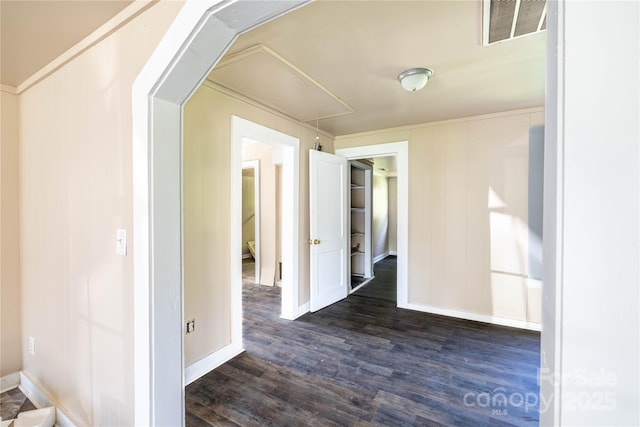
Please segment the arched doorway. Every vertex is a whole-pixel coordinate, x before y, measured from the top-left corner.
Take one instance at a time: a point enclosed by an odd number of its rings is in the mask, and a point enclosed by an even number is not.
[[[304,1],[230,2],[211,0],[187,2],[135,82],[133,88],[134,263],[135,409],[135,425],[182,425],[184,421],[184,387],[183,364],[182,307],[181,203],[182,181],[181,141],[182,137],[182,106],[239,34],[304,4]]]

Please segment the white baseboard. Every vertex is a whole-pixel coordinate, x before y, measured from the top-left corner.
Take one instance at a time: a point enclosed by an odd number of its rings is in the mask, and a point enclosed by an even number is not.
[[[294,320],[309,312],[310,310],[310,302],[308,302],[304,304],[299,306],[297,312],[298,313],[294,313]]]
[[[20,382],[20,372],[15,372],[10,374],[9,374],[0,378],[0,394],[13,389],[19,386]]]
[[[291,321],[295,320],[310,311],[310,303],[308,302],[302,305],[301,305],[294,309],[294,311],[289,315],[291,316],[287,316],[282,313],[281,312],[280,318],[286,320],[291,320]]]
[[[25,373],[19,372],[20,380],[19,388],[34,405],[35,407],[39,409],[52,406],[56,407],[56,427],[75,427],[75,425],[60,407],[61,405],[53,400],[46,392],[41,390]]]
[[[386,252],[373,258],[373,262],[374,264],[382,260],[391,254],[388,252]]]
[[[203,376],[245,351],[238,345],[232,343],[213,353],[208,356],[193,363],[184,369],[185,385],[189,384]]]
[[[391,251],[391,249],[388,253],[388,255],[397,256],[397,251]]]
[[[353,294],[354,293],[375,279],[375,276],[372,276],[366,279],[357,286],[349,291],[349,295]]]
[[[25,395],[34,405],[38,409],[46,407],[51,406],[51,401],[44,392],[39,389],[29,378],[25,374],[21,372],[20,375],[20,383],[19,388]]]
[[[399,308],[409,309],[417,311],[469,320],[522,329],[536,331],[541,331],[541,324],[533,322],[523,321],[498,317],[465,312],[428,306],[406,303],[407,304],[398,305]]]

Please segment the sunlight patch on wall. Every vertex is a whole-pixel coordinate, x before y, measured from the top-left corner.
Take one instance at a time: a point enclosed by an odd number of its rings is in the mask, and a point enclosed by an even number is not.
[[[526,321],[528,316],[528,225],[519,218],[504,212],[496,212],[495,210],[506,210],[507,206],[494,189],[489,187],[488,196],[490,235],[490,253],[491,291],[492,305],[496,316]]]

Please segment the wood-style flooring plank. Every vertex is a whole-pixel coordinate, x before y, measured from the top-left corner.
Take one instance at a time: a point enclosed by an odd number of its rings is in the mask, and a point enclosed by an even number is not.
[[[399,309],[391,301],[354,295],[317,313],[310,313],[293,322],[279,319],[280,289],[245,283],[243,292],[245,352],[186,387],[187,426],[405,426],[538,426],[538,403],[504,405],[499,396],[538,396],[537,374],[539,363],[539,333],[473,322]]]

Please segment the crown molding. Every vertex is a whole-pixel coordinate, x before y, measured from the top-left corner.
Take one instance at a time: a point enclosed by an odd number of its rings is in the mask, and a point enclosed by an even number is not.
[[[69,62],[83,53],[87,50],[107,37],[134,18],[150,7],[158,2],[158,0],[135,0],[132,4],[128,6],[108,21],[82,40],[36,72],[31,76],[17,86],[15,94],[20,94],[47,77]]]
[[[1,84],[0,87],[0,91],[16,95],[18,94],[18,89],[15,87],[7,85]]]

